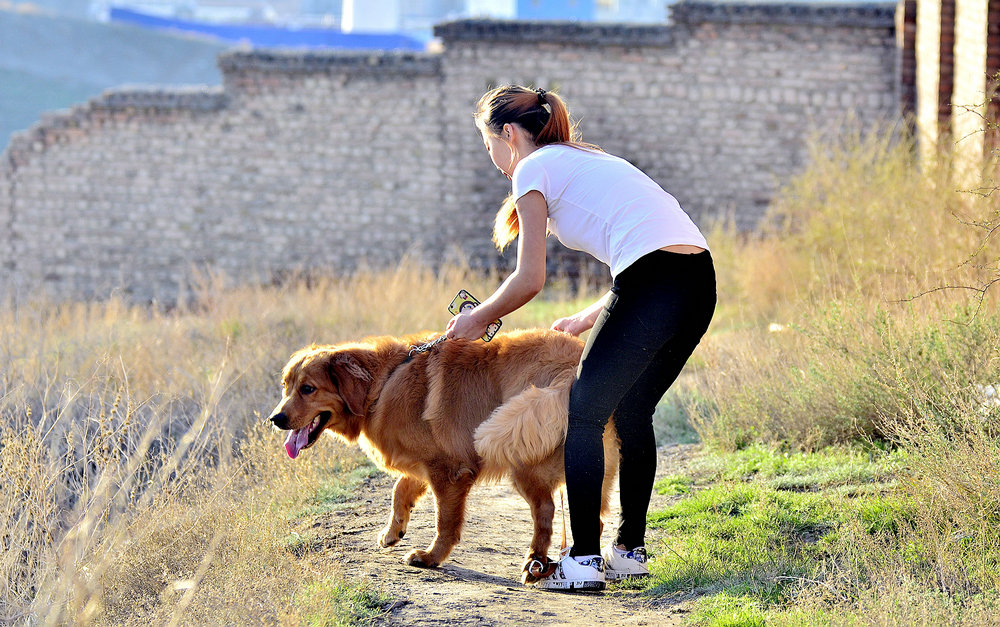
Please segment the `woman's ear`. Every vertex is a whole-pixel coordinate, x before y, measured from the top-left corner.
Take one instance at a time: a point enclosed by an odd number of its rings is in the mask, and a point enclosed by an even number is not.
[[[502,138],[509,142],[513,140],[513,136],[514,132],[513,127],[510,123],[503,124],[502,133]]]

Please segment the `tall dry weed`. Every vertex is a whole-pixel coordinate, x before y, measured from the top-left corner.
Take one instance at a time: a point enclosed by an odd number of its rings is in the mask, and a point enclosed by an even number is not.
[[[811,142],[806,170],[783,185],[758,234],[742,235],[720,224],[713,233],[712,244],[719,253],[720,275],[727,281],[719,290],[741,304],[742,311],[780,321],[789,320],[805,306],[836,300],[860,300],[866,302],[893,302],[948,285],[980,285],[997,276],[997,243],[992,241],[991,230],[998,216],[998,195],[962,192],[963,184],[955,179],[952,155],[943,152],[935,162],[920,163],[911,139],[887,128],[884,132],[846,133],[835,141]],[[984,176],[989,176],[991,161],[983,165]]]
[[[880,436],[875,417],[901,393],[884,373],[898,366],[927,374],[950,369],[977,374],[966,378],[967,385],[990,383],[991,373],[981,372],[995,344],[989,325],[970,323],[972,319],[991,320],[998,298],[997,289],[982,293],[962,288],[984,286],[999,276],[1000,249],[989,228],[1000,216],[1000,196],[962,193],[951,176],[951,159],[946,153],[934,164],[917,164],[912,142],[893,133],[846,135],[839,144],[813,144],[809,166],[782,190],[760,234],[747,236],[720,227],[711,237],[720,268],[720,307],[712,337],[705,343],[706,359],[719,367],[698,370],[706,402],[694,409],[694,422],[704,438],[732,449],[755,439],[809,449],[846,439]],[[967,333],[954,331],[969,323],[976,329]],[[950,353],[961,353],[967,361],[955,360]]]

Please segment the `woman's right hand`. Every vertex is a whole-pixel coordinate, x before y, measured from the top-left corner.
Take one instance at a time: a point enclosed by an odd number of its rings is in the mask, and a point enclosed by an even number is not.
[[[568,333],[574,336],[578,336],[592,327],[592,325],[588,325],[573,316],[558,319],[552,324],[551,329],[563,332]]]
[[[606,295],[585,309],[570,316],[558,319],[552,324],[551,329],[571,334],[571,335],[578,336],[593,327],[609,295]]]
[[[568,333],[574,336],[578,336],[593,327],[594,320],[583,317],[579,314],[558,319],[550,326],[554,330]]]

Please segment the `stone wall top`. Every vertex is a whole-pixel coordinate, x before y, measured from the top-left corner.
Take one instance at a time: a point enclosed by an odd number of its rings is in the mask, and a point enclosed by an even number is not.
[[[118,112],[140,112],[144,115],[163,115],[178,111],[187,111],[198,113],[222,110],[228,105],[228,98],[222,86],[199,86],[173,87],[133,85],[110,89],[85,103],[70,108],[43,113],[38,122],[28,129],[14,133],[7,147],[0,155],[15,165],[23,163],[33,152],[41,152],[46,146],[59,142],[64,132],[87,127],[95,117],[105,116]]]
[[[756,2],[744,0],[717,0],[709,2],[682,0],[671,6],[670,13],[672,21],[677,24],[695,24],[709,22],[739,24],[755,24],[852,27],[857,28],[894,28],[896,3],[808,3],[786,2]]]
[[[60,131],[85,127],[94,116],[117,112],[141,112],[145,115],[167,114],[174,112],[208,113],[225,109],[229,105],[232,94],[223,86],[194,86],[168,87],[153,85],[131,85],[111,89],[85,103],[66,109],[43,113],[38,123],[26,130],[15,133],[3,153],[13,164],[21,163],[31,154],[56,141]],[[336,72],[368,77],[383,78],[418,76],[436,76],[440,74],[440,55],[436,53],[406,53],[390,51],[359,52],[261,49],[257,50],[232,49],[219,55],[218,62],[224,75],[251,72],[275,73],[283,75]]]
[[[789,2],[756,2],[715,0],[710,2],[682,0],[669,8],[672,24],[689,25],[704,23],[756,24],[870,28],[894,28],[895,3],[846,3],[812,4]],[[675,32],[670,24],[593,23],[573,21],[527,21],[470,19],[447,22],[435,26],[434,34],[445,41],[478,41],[532,43],[554,43],[613,46],[651,46],[668,47],[674,43]]]
[[[452,21],[434,26],[434,34],[446,42],[453,41],[478,41],[532,43],[559,43],[610,46],[657,46],[666,47],[672,45],[674,40],[673,29],[667,25],[646,25],[619,23],[594,23],[570,21],[523,21],[471,19]]]
[[[317,51],[262,49],[253,50],[233,49],[220,54],[218,62],[223,74],[250,71],[276,73],[326,73],[333,72],[366,75],[416,76],[435,75],[440,74],[440,55],[433,53],[419,53],[390,51],[352,52],[329,50]]]
[[[131,108],[149,110],[173,110],[182,109],[198,111],[214,111],[222,109],[227,105],[227,98],[223,88],[218,86],[197,86],[171,87],[135,85],[106,90],[98,97],[91,100],[89,106],[94,109],[122,110]]]

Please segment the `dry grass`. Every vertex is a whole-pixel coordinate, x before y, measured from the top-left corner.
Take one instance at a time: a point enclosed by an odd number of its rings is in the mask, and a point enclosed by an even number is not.
[[[0,309],[0,468],[6,481],[0,491],[0,609],[0,620],[26,620],[39,623],[179,624],[248,623],[299,623],[314,612],[305,588],[334,573],[312,571],[308,559],[293,559],[288,546],[289,516],[329,478],[346,475],[360,460],[339,447],[325,447],[293,464],[284,456],[280,437],[263,423],[279,396],[279,372],[291,351],[311,342],[337,342],[369,335],[442,329],[449,316],[445,308],[460,286],[476,294],[488,294],[497,281],[460,267],[436,274],[407,260],[389,272],[362,271],[350,279],[291,281],[286,286],[225,289],[221,278],[210,278],[189,304],[169,311],[130,306],[122,302],[11,305]],[[538,324],[529,311],[504,322],[512,327]]]

